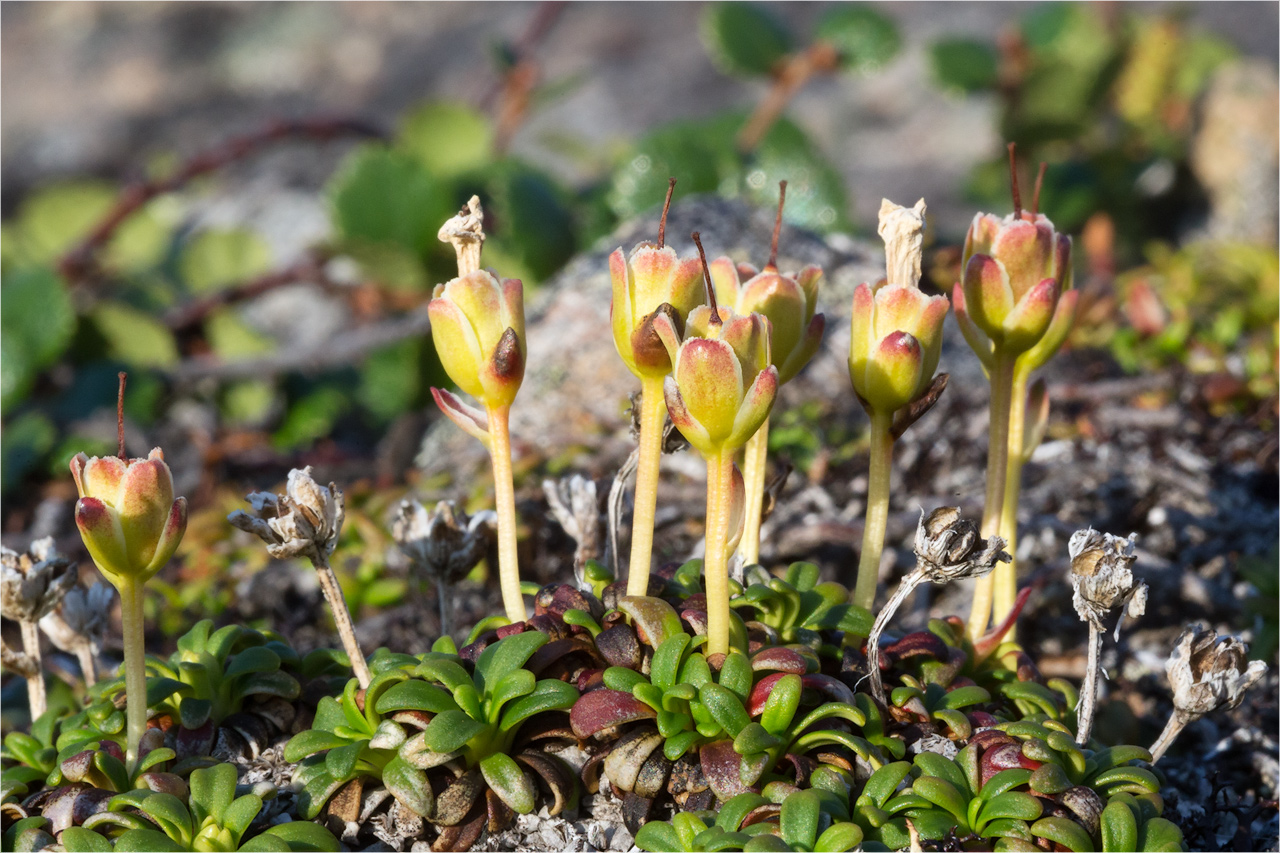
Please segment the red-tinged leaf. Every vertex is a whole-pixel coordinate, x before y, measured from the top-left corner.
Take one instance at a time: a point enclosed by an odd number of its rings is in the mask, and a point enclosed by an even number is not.
[[[753,671],[773,670],[800,675],[804,675],[808,670],[808,663],[804,656],[793,649],[782,647],[764,648],[750,659]]]
[[[656,711],[630,694],[605,688],[586,693],[575,702],[570,713],[570,721],[575,735],[580,738],[586,738],[605,730],[635,720],[656,718]]]
[[[856,700],[855,695],[851,689],[842,682],[830,676],[818,674],[802,675],[802,682],[804,687],[818,690],[837,702],[854,705]]]
[[[487,416],[479,409],[466,403],[454,394],[444,389],[431,388],[432,396],[443,414],[466,432],[481,441],[487,447],[489,443]]]
[[[769,696],[778,681],[789,673],[783,672],[778,672],[767,676],[757,682],[750,695],[747,708],[749,716],[754,718],[762,713]]]
[[[719,799],[723,801],[748,790],[747,786],[743,784],[740,773],[741,757],[734,749],[733,742],[726,739],[703,745],[699,750],[699,756],[704,774],[709,785]]]

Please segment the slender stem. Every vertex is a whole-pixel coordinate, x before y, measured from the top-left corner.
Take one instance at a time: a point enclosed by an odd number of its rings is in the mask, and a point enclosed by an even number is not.
[[[361,688],[367,688],[372,679],[366,660],[357,642],[353,622],[342,590],[335,574],[324,558],[317,557],[313,562],[323,592],[328,602],[342,643]]]
[[[450,636],[450,629],[447,608],[447,598],[448,588],[446,583],[442,580],[437,582],[436,587],[436,595],[439,613],[439,629],[441,637]]]
[[[739,547],[744,566],[758,563],[768,446],[769,420],[767,417],[758,430],[748,442],[745,448],[744,467],[745,497],[745,516],[744,529]]]
[[[863,540],[854,595],[854,604],[869,609],[873,608],[887,523],[890,493],[892,458],[894,441],[891,431],[893,415],[876,412],[872,417],[869,479]]]
[[[1151,763],[1156,764],[1183,730],[1194,718],[1179,710],[1175,709],[1164,729],[1155,743],[1151,746],[1150,751],[1152,756]]]
[[[991,391],[988,459],[982,535],[986,537],[999,534],[1008,466],[1008,448],[1009,414],[1013,377],[1014,358],[1005,352],[1001,346],[994,351],[990,377]],[[973,604],[968,627],[969,638],[975,641],[984,634],[991,618],[996,571],[994,571],[976,581]]]
[[[490,449],[495,486],[495,505],[498,522],[498,548],[500,584],[507,617],[513,624],[523,622],[527,617],[520,586],[517,545],[517,522],[515,508],[513,476],[509,429],[509,407],[492,407],[487,409]]]
[[[1101,666],[1100,658],[1102,641],[1102,631],[1090,619],[1089,626],[1088,658],[1086,675],[1077,710],[1077,743],[1082,746],[1086,746],[1090,738],[1096,707],[1097,681]]]
[[[86,688],[92,688],[97,682],[96,659],[93,647],[88,643],[83,643],[75,650],[81,669]]]
[[[126,698],[127,744],[126,762],[131,774],[137,758],[140,740],[146,729],[148,714],[146,690],[143,596],[143,583],[124,576],[119,585],[121,605]]]
[[[868,638],[867,650],[868,672],[871,679],[873,694],[881,704],[888,705],[879,665],[879,645],[880,637],[889,621],[908,595],[927,579],[924,573],[918,568],[903,578],[896,590],[877,617]]]
[[[662,379],[645,377],[642,381],[642,387],[639,440],[639,453],[635,488],[631,548],[628,572],[627,595],[647,596],[650,571],[663,430],[666,413]]]
[[[994,586],[993,623],[998,625],[1014,606],[1017,593],[1017,511],[1020,498],[1022,469],[1028,457],[1024,447],[1028,372],[1023,370],[1015,370],[1011,390],[1008,427],[1006,478],[1001,510],[999,534],[1007,541],[1007,550],[1011,557],[1010,563],[998,564],[992,573]],[[1008,641],[1015,641],[1017,628],[1016,623],[1007,634]]]
[[[729,646],[728,535],[733,483],[733,453],[727,451],[707,458],[707,497],[706,542],[704,568],[708,621],[707,655],[728,654]]]
[[[24,653],[28,656],[35,670],[34,674],[26,680],[30,713],[32,723],[47,711],[47,696],[43,673],[38,624],[34,621],[20,621]]]

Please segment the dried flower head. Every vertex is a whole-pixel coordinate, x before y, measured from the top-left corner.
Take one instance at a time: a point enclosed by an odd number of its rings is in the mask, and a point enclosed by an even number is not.
[[[7,548],[0,548],[0,564],[2,568],[2,611],[5,618],[26,623],[34,623],[56,608],[76,582],[76,573],[72,562],[56,552],[52,537],[47,537],[33,542],[27,553],[19,553]]]
[[[99,650],[108,625],[114,590],[108,583],[96,582],[88,588],[77,584],[69,590],[59,606],[40,619],[40,627],[58,649],[70,653],[75,653],[87,647],[95,656]]]
[[[944,583],[959,579],[980,577],[989,573],[998,562],[1010,562],[1010,555],[1003,551],[1006,541],[998,535],[983,539],[976,524],[972,520],[963,518],[958,507],[940,507],[926,516],[922,510],[915,538],[914,550],[920,562],[920,568],[931,582]]]
[[[312,477],[312,468],[290,470],[284,496],[259,491],[246,496],[252,511],[237,510],[228,516],[228,521],[237,527],[262,538],[270,555],[277,559],[305,557],[316,563],[326,564],[335,549],[344,518],[344,494],[331,482],[327,488],[319,485]]]
[[[595,481],[576,474],[559,480],[544,479],[542,487],[552,514],[565,531],[573,538],[577,546],[575,551],[574,566],[580,585],[583,581],[582,570],[587,560],[600,559],[602,552],[600,512]]]
[[[1181,634],[1166,664],[1166,671],[1173,690],[1173,701],[1177,710],[1193,718],[1205,715],[1221,707],[1234,708],[1240,704],[1246,691],[1261,679],[1268,669],[1264,661],[1247,661],[1248,646],[1235,637],[1218,635],[1214,630],[1202,630],[1199,625],[1191,625]]]
[[[1131,567],[1136,558],[1135,546],[1136,534],[1123,538],[1090,529],[1075,532],[1067,543],[1071,562],[1071,578],[1074,590],[1073,605],[1082,621],[1088,621],[1101,630],[1104,615],[1113,608],[1124,607],[1127,615],[1135,619],[1146,611],[1147,587],[1132,576]]]
[[[398,513],[392,524],[392,535],[399,548],[417,568],[434,580],[452,583],[462,579],[484,557],[492,542],[496,523],[496,513],[488,510],[469,516],[450,501],[440,501],[432,513],[416,500],[401,501]]]

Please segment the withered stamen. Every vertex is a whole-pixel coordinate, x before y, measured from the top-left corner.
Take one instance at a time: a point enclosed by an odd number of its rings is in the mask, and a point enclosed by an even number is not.
[[[1014,219],[1021,219],[1022,207],[1016,167],[1016,143],[1010,142],[1007,147],[1008,148],[1011,189],[1014,212]]]
[[[127,378],[127,373],[121,370],[118,374],[119,384],[118,388],[117,417],[118,457],[122,460],[127,461],[125,445],[124,426],[124,400]]]
[[[771,242],[771,251],[768,262],[767,268],[776,269],[777,256],[779,239],[782,222],[783,206],[784,208],[787,181],[783,180],[779,182],[779,200]]]
[[[667,218],[673,194],[674,188],[677,182],[676,177],[670,177],[669,183],[660,220],[658,234],[658,247],[662,249],[665,245],[665,231]]]
[[[704,249],[700,240],[700,232],[695,231],[690,235],[697,247],[702,267],[708,302],[711,312],[710,322],[718,326],[722,323],[718,310],[714,287],[711,279]]]
[[[1040,196],[1044,177],[1047,167],[1047,163],[1041,160],[1035,184],[1032,208],[1033,217],[1039,214],[1039,208]]]

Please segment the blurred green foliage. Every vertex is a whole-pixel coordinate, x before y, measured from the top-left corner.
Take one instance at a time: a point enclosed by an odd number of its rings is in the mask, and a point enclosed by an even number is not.
[[[1078,233],[1088,218],[1102,211],[1116,224],[1118,256],[1126,263],[1136,262],[1149,239],[1173,237],[1203,200],[1188,164],[1193,126],[1192,107],[1216,68],[1236,55],[1232,47],[1216,37],[1192,31],[1182,23],[1176,10],[1153,13],[1142,7],[1071,3],[1035,3],[1016,24],[989,39],[945,38],[932,44],[929,53],[933,75],[942,88],[960,95],[991,91],[999,97],[999,137],[1017,143],[1020,161],[1048,163],[1044,192],[1047,208],[1062,231]],[[1010,208],[1007,158],[1002,150],[971,173],[967,192],[986,211]]]
[[[1202,240],[1176,250],[1161,242],[1148,246],[1148,263],[1119,275],[1115,284],[1118,307],[1107,319],[1078,323],[1074,336],[1075,342],[1108,349],[1123,368],[1130,372],[1153,371],[1172,364],[1182,364],[1193,373],[1233,378],[1206,390],[1211,403],[1226,403],[1238,399],[1266,399],[1276,394],[1280,336],[1280,260],[1274,248]]]

